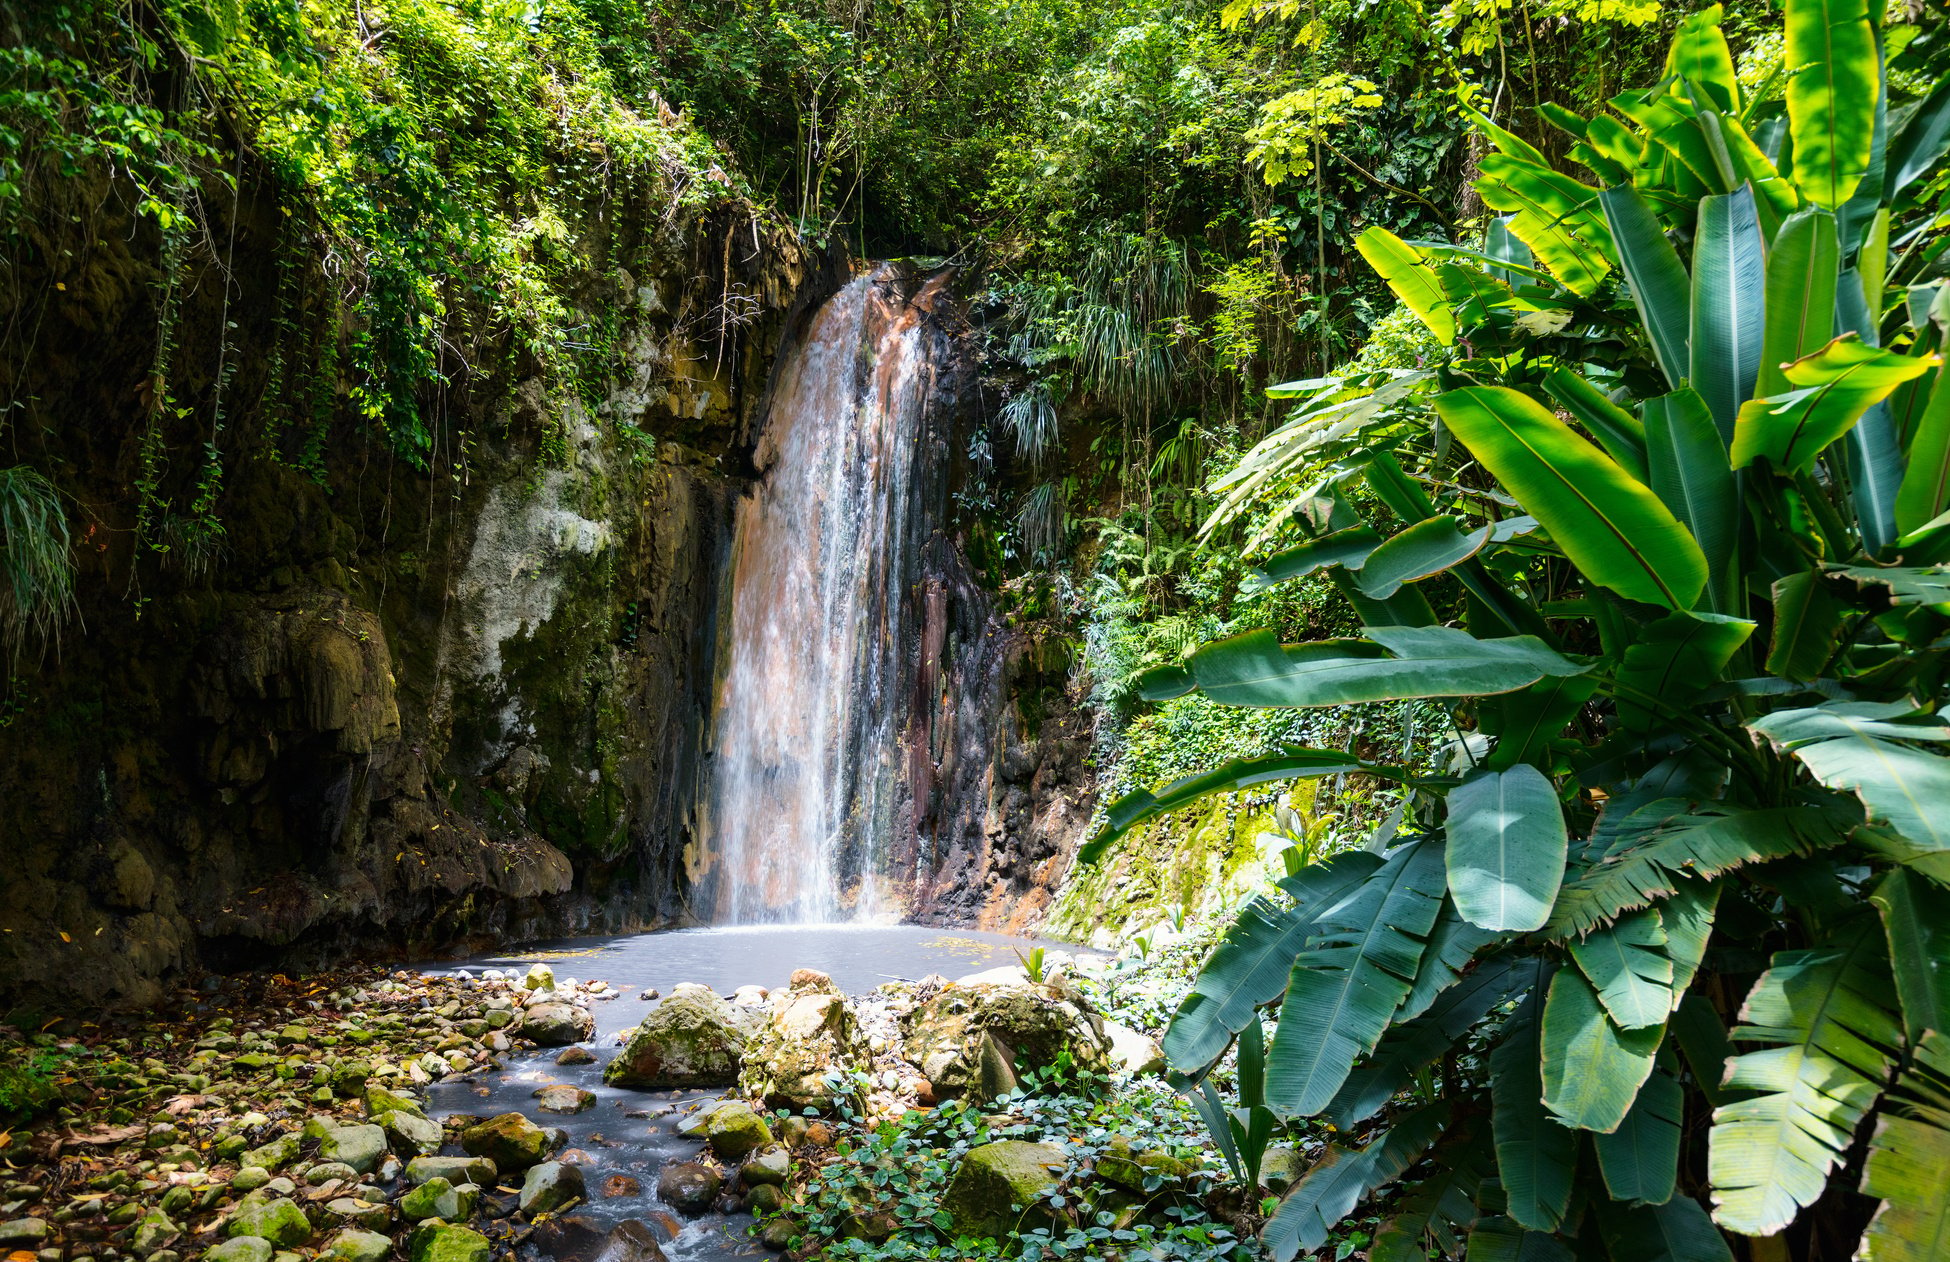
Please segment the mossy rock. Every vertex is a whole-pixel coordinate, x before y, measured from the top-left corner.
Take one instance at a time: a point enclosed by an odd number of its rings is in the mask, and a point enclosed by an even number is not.
[[[770,1013],[745,1055],[740,1084],[742,1093],[771,1107],[798,1112],[808,1108],[823,1112],[833,1109],[838,1101],[829,1076],[848,1074],[866,1066],[869,1058],[860,1038],[857,1018],[846,1000],[823,975],[802,969],[796,976],[807,980],[796,982],[784,996],[775,996]]]
[[[500,1173],[521,1170],[545,1160],[551,1147],[548,1134],[520,1113],[510,1112],[492,1118],[464,1130],[459,1138],[462,1148],[471,1155],[491,1159]]]
[[[1060,1215],[1047,1203],[1047,1194],[1058,1186],[1065,1159],[1062,1150],[1051,1145],[1004,1139],[969,1150],[951,1180],[942,1200],[958,1234],[997,1239],[1016,1231],[1060,1227]]]
[[[260,1238],[280,1246],[293,1247],[303,1244],[312,1234],[311,1224],[298,1205],[287,1199],[273,1197],[260,1199],[261,1192],[245,1196],[224,1224],[225,1235],[232,1238],[248,1236]]]
[[[708,988],[686,985],[680,986],[639,1024],[620,1054],[605,1067],[604,1080],[608,1085],[642,1089],[727,1086],[737,1083],[756,1022],[756,1016],[727,1003]]]
[[[704,1129],[708,1142],[714,1154],[734,1166],[751,1153],[771,1146],[776,1141],[764,1118],[744,1103],[730,1102],[720,1106],[710,1113]]]
[[[1098,1178],[1137,1193],[1150,1195],[1144,1184],[1151,1177],[1183,1179],[1193,1172],[1192,1164],[1157,1148],[1137,1148],[1127,1137],[1117,1136],[1112,1139],[1094,1169]]]
[[[413,1235],[410,1250],[410,1262],[490,1262],[492,1251],[489,1241],[479,1233],[465,1227],[446,1224],[424,1227]]]

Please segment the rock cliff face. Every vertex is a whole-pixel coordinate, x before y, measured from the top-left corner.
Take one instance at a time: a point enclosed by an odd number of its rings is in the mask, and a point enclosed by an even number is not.
[[[87,259],[28,260],[3,277],[14,309],[40,312],[29,354],[7,357],[5,394],[35,400],[34,425],[14,424],[6,459],[43,470],[71,501],[80,544],[79,619],[43,656],[14,664],[0,712],[0,994],[143,1002],[170,973],[358,951],[411,951],[496,935],[657,924],[682,912],[679,859],[697,782],[728,534],[777,346],[836,277],[789,233],[737,205],[590,233],[579,307],[616,330],[614,362],[566,398],[521,369],[471,375],[425,401],[448,445],[430,473],[394,458],[379,435],[335,439],[314,471],[293,468],[255,438],[284,422],[263,356],[247,351],[276,318],[277,225],[252,218],[248,200],[240,211],[231,302],[187,303],[172,334],[185,346],[216,345],[213,320],[228,318],[236,346],[218,551],[195,564],[134,549],[132,485],[156,328],[154,238],[106,230]]]
[[[576,306],[608,339],[583,381],[554,391],[521,355],[458,372],[423,399],[434,455],[409,463],[349,405],[355,384],[320,373],[331,419],[307,462],[277,440],[317,405],[287,398],[272,362],[286,305],[289,240],[270,211],[239,197],[231,271],[192,275],[168,335],[197,363],[228,325],[230,368],[170,383],[186,412],[165,419],[161,480],[176,505],[189,500],[217,387],[226,404],[216,546],[144,550],[136,540],[155,394],[157,243],[124,213],[79,258],[47,246],[0,273],[0,300],[36,316],[25,353],[0,357],[0,394],[33,401],[5,431],[0,465],[27,464],[54,480],[77,522],[77,615],[57,644],[0,675],[0,997],[140,1004],[172,976],[346,955],[427,952],[473,941],[671,924],[692,913],[685,859],[709,773],[709,719],[723,652],[734,506],[759,475],[753,457],[776,362],[847,269],[737,202],[671,216],[662,206],[584,226]],[[944,297],[920,495],[931,509],[912,526],[919,565],[900,592],[914,629],[891,876],[910,915],[935,922],[1027,929],[1040,918],[1091,807],[1081,791],[1087,735],[1066,699],[1063,662],[999,618],[951,523],[967,426],[980,404],[974,338],[956,300]]]

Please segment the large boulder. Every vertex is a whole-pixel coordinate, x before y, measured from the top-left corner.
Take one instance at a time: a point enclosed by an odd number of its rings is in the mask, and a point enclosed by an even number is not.
[[[863,1068],[869,1060],[853,1010],[825,974],[803,969],[795,972],[790,989],[773,993],[765,1022],[746,1052],[739,1082],[741,1092],[773,1108],[829,1110],[836,1105],[836,1085],[830,1078]]]
[[[491,1159],[499,1172],[505,1173],[525,1169],[544,1160],[553,1146],[547,1133],[520,1113],[509,1112],[489,1119],[463,1131],[460,1137],[461,1147],[471,1155]]]
[[[604,1068],[604,1082],[614,1086],[643,1089],[730,1086],[738,1082],[746,1050],[760,1020],[753,1011],[732,1006],[707,987],[680,984],[632,1033],[622,1052]]]
[[[957,1234],[998,1239],[1013,1230],[1025,1231],[1040,1227],[1057,1228],[1059,1213],[1050,1206],[1046,1195],[1058,1187],[1065,1162],[1062,1150],[1051,1145],[1004,1139],[969,1150],[952,1177],[941,1205],[951,1217]]]
[[[1103,1073],[1110,1063],[1111,1047],[1102,1022],[1077,991],[1061,984],[981,984],[969,986],[951,985],[908,1015],[904,1057],[921,1069],[938,1099],[965,1096],[981,1102],[1015,1090],[1020,1076],[1028,1070],[1055,1066],[1065,1057],[1078,1070]]]
[[[541,1046],[563,1046],[578,1043],[593,1037],[595,1029],[594,1019],[588,1009],[570,1003],[550,1002],[531,1005],[524,1011],[518,1032],[523,1037]]]

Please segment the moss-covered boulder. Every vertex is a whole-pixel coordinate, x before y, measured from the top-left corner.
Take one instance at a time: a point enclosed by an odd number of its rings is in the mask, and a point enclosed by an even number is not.
[[[950,1214],[957,1234],[998,1239],[1011,1231],[1058,1226],[1060,1214],[1049,1205],[1046,1196],[1058,1186],[1065,1159],[1061,1150],[1051,1145],[1004,1139],[969,1150],[956,1171],[943,1198],[943,1208]]]
[[[619,1055],[605,1067],[604,1080],[610,1085],[640,1089],[727,1086],[737,1083],[757,1021],[756,1015],[726,1002],[705,986],[681,985],[640,1023]]]
[[[708,1116],[704,1129],[710,1147],[717,1156],[734,1166],[749,1154],[772,1145],[774,1138],[765,1119],[747,1105],[731,1101],[716,1108]]]
[[[246,1195],[224,1223],[224,1235],[232,1238],[249,1236],[263,1239],[275,1245],[290,1248],[304,1243],[312,1233],[311,1225],[301,1208],[291,1200],[266,1195],[262,1191]]]
[[[981,984],[968,986],[952,985],[907,1016],[904,1054],[927,1078],[937,1098],[967,1097],[982,1102],[1014,1089],[1024,1071],[1060,1064],[1065,1056],[1077,1070],[1102,1073],[1108,1067],[1111,1048],[1101,1020],[1074,989],[1060,984],[1029,985]]]
[[[825,974],[801,969],[788,990],[774,994],[764,1023],[746,1053],[739,1082],[741,1092],[773,1108],[831,1110],[836,1104],[835,1077],[863,1068],[869,1061],[854,1011]]]
[[[1132,1192],[1148,1195],[1157,1189],[1146,1185],[1152,1179],[1184,1179],[1194,1171],[1191,1163],[1173,1156],[1158,1147],[1138,1147],[1126,1136],[1118,1136],[1111,1139],[1094,1170],[1099,1179]]]
[[[459,1139],[462,1147],[469,1155],[491,1159],[502,1173],[525,1169],[546,1159],[551,1147],[548,1134],[520,1113],[510,1112],[489,1119],[463,1131]]]
[[[410,1262],[490,1262],[492,1250],[489,1241],[482,1235],[468,1228],[446,1224],[424,1227],[411,1238]]]
[[[392,1242],[386,1235],[357,1228],[347,1228],[336,1234],[319,1255],[319,1262],[384,1262],[391,1252]]]
[[[271,1242],[260,1237],[239,1235],[226,1240],[206,1250],[203,1255],[203,1262],[271,1262],[274,1252],[274,1247]]]

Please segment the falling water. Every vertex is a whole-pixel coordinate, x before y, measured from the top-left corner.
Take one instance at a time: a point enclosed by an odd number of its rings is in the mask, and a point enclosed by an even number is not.
[[[720,923],[809,922],[872,918],[885,908],[880,890],[900,760],[904,648],[911,642],[902,586],[910,561],[917,453],[932,376],[922,312],[938,278],[910,303],[884,270],[852,281],[825,305],[783,367],[757,459],[766,474],[737,516],[729,651],[714,720],[712,780],[703,830],[712,857],[708,901]]]

